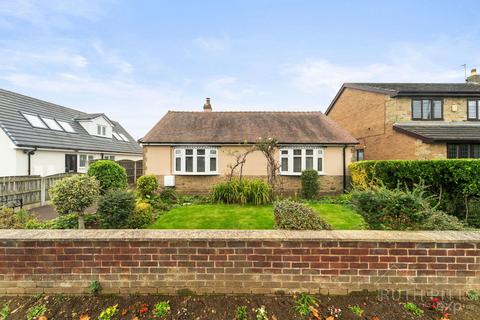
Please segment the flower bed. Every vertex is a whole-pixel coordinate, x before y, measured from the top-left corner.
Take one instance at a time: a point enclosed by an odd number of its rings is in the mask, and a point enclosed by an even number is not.
[[[310,299],[302,299],[298,296],[279,295],[275,296],[260,296],[256,295],[242,296],[192,296],[188,295],[166,296],[58,296],[48,296],[38,295],[34,297],[0,297],[0,311],[4,305],[8,305],[11,313],[7,319],[24,319],[35,310],[44,311],[44,319],[80,320],[98,319],[99,315],[109,307],[116,306],[112,319],[141,319],[212,320],[239,319],[236,315],[238,308],[244,307],[248,319],[256,319],[257,310],[262,308],[267,314],[269,319],[285,320],[306,319],[327,319],[331,312],[339,313],[340,317],[331,319],[342,319],[346,320],[355,319],[395,320],[400,319],[440,319],[441,315],[435,308],[431,308],[431,298],[395,298],[382,295],[328,296],[318,296],[313,299],[318,301],[314,309],[318,311],[318,318],[312,313],[304,317],[300,314],[297,301]],[[480,309],[479,303],[466,299],[447,300],[452,309],[448,319],[463,320],[477,319]],[[157,315],[159,301],[168,301],[169,308],[166,315],[162,317]],[[419,316],[412,314],[404,304],[414,304],[424,313]],[[354,314],[359,310],[363,311],[360,318]]]

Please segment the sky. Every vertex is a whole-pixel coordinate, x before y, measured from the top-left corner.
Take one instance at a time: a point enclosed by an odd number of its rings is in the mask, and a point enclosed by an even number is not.
[[[464,63],[469,74],[471,68],[480,67],[480,1],[407,0],[399,1],[242,0],[163,1],[156,0],[0,0],[0,88],[6,89],[87,112],[102,112],[120,123],[136,138],[141,138],[169,110],[201,111],[206,96],[211,98],[214,111],[235,110],[276,111],[325,110],[343,82],[464,82]]]

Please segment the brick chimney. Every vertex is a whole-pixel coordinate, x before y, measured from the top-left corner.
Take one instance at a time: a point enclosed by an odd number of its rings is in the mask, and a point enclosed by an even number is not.
[[[467,83],[471,83],[480,84],[480,75],[477,74],[477,69],[475,68],[476,69],[471,69],[471,73],[469,77],[467,77],[466,81]]]
[[[210,97],[209,99],[207,96],[206,101],[203,107],[204,112],[210,112],[212,111],[212,107],[210,101]]]

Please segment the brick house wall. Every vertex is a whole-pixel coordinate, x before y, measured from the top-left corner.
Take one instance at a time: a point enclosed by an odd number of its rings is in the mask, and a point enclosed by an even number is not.
[[[346,294],[354,291],[401,290],[411,293],[447,292],[452,295],[464,295],[466,290],[480,290],[480,233],[473,232],[318,231],[222,231],[102,230],[4,230],[0,235],[0,294],[34,294],[43,292],[50,294],[86,294],[91,281],[99,281],[104,289],[103,293],[152,293],[173,294],[186,289],[199,293],[260,293],[265,294],[303,292],[334,294]]]
[[[417,159],[435,159],[446,158],[446,143],[429,144],[415,138],[396,131],[392,127],[395,122],[411,122],[411,98],[391,98],[388,94],[371,92],[352,88],[345,88],[328,115],[331,118],[352,134],[360,143],[357,148],[365,150],[365,159],[375,160],[400,159],[410,160]],[[467,121],[467,98],[443,98],[444,122]],[[453,106],[456,106],[457,111],[453,111]]]

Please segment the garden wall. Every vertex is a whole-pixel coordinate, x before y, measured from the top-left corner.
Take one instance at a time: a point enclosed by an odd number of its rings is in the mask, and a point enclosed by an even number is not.
[[[389,289],[426,292],[426,290],[448,291],[452,294],[462,294],[467,290],[480,289],[480,232],[409,232],[379,231],[321,231],[317,232],[273,231],[233,231],[89,230],[2,230],[0,234],[0,294],[31,294],[40,292],[70,294],[85,293],[92,280],[100,281],[106,293],[175,293],[185,288],[198,293],[260,293],[271,294],[281,292],[308,291],[316,293],[344,294],[351,291]]]

